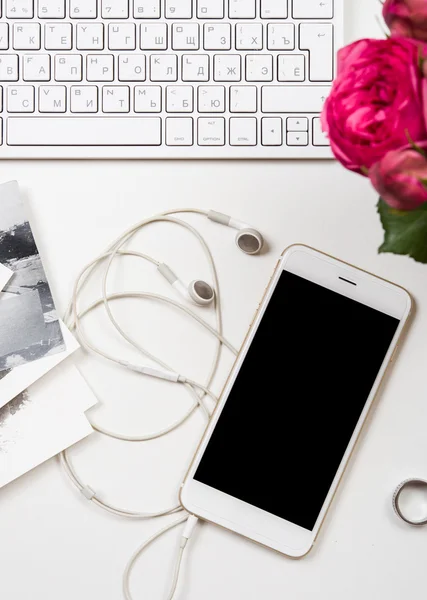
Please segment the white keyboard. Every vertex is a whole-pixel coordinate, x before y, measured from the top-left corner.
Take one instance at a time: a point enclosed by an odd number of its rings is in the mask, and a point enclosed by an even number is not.
[[[344,0],[0,0],[0,158],[331,158],[331,152],[320,126],[319,114],[334,77],[336,49],[342,44]]]

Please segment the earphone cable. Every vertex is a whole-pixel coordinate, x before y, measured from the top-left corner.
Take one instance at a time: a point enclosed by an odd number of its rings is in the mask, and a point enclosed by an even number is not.
[[[168,600],[173,600],[176,591],[184,553],[187,543],[191,536],[198,521],[198,519],[192,515],[185,514],[178,519],[169,524],[157,532],[137,548],[129,560],[123,575],[123,592],[125,600],[133,600],[130,590],[130,576],[137,560],[147,547],[149,546],[160,537],[181,524],[186,523],[177,556],[171,588],[168,596]]]
[[[132,232],[140,229],[145,225],[151,222],[151,218],[148,218],[141,221],[129,228],[107,247],[105,253],[110,253],[114,247],[118,244],[123,237]],[[209,211],[201,209],[184,208],[182,209],[173,209],[163,212],[158,216],[166,216],[176,214],[191,214],[189,213],[199,214],[208,217]],[[72,310],[72,300],[66,309],[64,317],[64,322],[68,322],[71,316]],[[80,275],[75,283],[80,285],[80,292],[90,276],[91,272],[88,272],[82,282],[80,284]],[[96,268],[96,264],[100,257],[91,262],[94,270]],[[74,288],[73,297],[76,292]],[[84,270],[82,271],[87,271],[87,266]],[[158,265],[157,260],[154,264]],[[148,260],[152,260],[149,257]]]
[[[66,311],[64,319],[75,332],[84,349],[120,366],[139,373],[153,376],[183,385],[194,399],[194,403],[180,419],[159,431],[149,434],[131,436],[110,431],[90,419],[91,424],[95,431],[115,439],[131,442],[143,442],[166,435],[184,423],[200,406],[209,420],[210,412],[205,403],[205,397],[209,396],[216,405],[217,398],[210,388],[218,368],[223,346],[227,347],[235,356],[239,352],[224,338],[219,280],[213,256],[203,237],[189,224],[170,215],[185,213],[201,214],[211,219],[231,226],[241,231],[241,237],[256,234],[256,240],[262,248],[262,236],[245,225],[219,213],[215,213],[215,219],[208,210],[184,208],[166,211],[156,216],[142,220],[116,239],[103,253],[83,268],[76,280],[71,301]],[[150,262],[159,268],[163,275],[168,271],[172,276],[169,283],[174,283],[173,274],[167,266],[147,255],[132,250],[123,248],[143,226],[156,222],[167,222],[183,227],[195,236],[205,253],[212,275],[215,306],[216,329],[209,324],[194,311],[170,298],[156,294],[144,292],[130,292],[108,293],[108,282],[111,267],[116,258],[136,257]],[[150,299],[178,309],[200,324],[216,338],[216,346],[212,365],[205,385],[201,384],[175,371],[160,359],[152,354],[123,329],[112,312],[111,304],[118,299]],[[109,354],[89,341],[83,329],[81,320],[102,304],[110,322],[121,337],[142,355],[166,370],[165,371],[142,365],[134,365]],[[135,519],[148,519],[175,514],[184,511],[180,504],[158,512],[139,512],[117,507],[104,500],[100,499],[92,488],[81,481],[66,451],[60,455],[61,463],[70,480],[87,499],[103,510],[120,517]],[[137,549],[131,558],[125,570],[123,578],[123,591],[126,600],[132,600],[129,585],[129,577],[137,559],[148,546],[162,535],[182,523],[186,523],[179,550],[168,600],[172,600],[176,591],[184,550],[197,522],[197,518],[186,514],[155,534]],[[102,280],[102,297],[80,311],[78,305],[78,299],[90,277],[103,263],[105,268]],[[251,252],[236,238],[239,247],[248,254],[255,253],[251,247]],[[206,304],[212,299],[202,297]],[[192,300],[198,299],[191,295]]]
[[[124,332],[112,314],[108,303],[114,299],[135,297],[156,299],[180,309],[201,324],[217,338],[218,344],[212,368],[206,386],[197,383],[180,375],[179,382],[184,384],[197,400],[183,417],[171,425],[153,434],[129,436],[110,431],[90,420],[93,428],[100,433],[116,439],[132,442],[138,442],[147,441],[167,434],[179,426],[201,405],[209,419],[209,412],[203,403],[202,399],[205,394],[209,394],[216,403],[216,397],[210,392],[209,387],[218,366],[221,348],[224,343],[236,355],[237,351],[222,337],[222,320],[218,278],[213,257],[207,245],[202,237],[195,229],[183,222],[176,219],[170,219],[172,223],[185,227],[195,236],[201,244],[209,261],[217,292],[216,305],[217,331],[193,311],[173,300],[159,295],[139,292],[106,295],[106,276],[115,256],[134,256],[146,259],[158,266],[159,262],[147,255],[129,250],[120,250],[123,243],[141,227],[135,226],[117,240],[114,249],[111,245],[108,250],[84,267],[76,281],[71,306],[71,326],[75,326],[78,337],[83,347],[102,356],[108,360],[121,364],[122,362],[104,352],[89,342],[84,334],[79,321],[92,310],[102,303],[107,306],[107,310],[111,321],[121,335],[142,353],[165,368],[170,368],[166,364],[140,346]],[[61,461],[73,483],[86,497],[100,507],[116,515],[143,519],[166,515],[179,510],[179,505],[164,511],[153,513],[132,511],[116,507],[105,501],[99,499],[94,491],[80,480],[66,452],[61,457]],[[78,311],[77,300],[79,293],[88,277],[97,266],[106,259],[109,261],[103,280],[103,299],[97,300],[81,312]],[[145,220],[145,224],[158,220],[165,221],[169,219],[152,218]],[[197,389],[202,390],[202,397],[197,393]]]

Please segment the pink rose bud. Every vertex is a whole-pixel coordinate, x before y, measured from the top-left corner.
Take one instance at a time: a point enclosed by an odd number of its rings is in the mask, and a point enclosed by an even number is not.
[[[427,158],[415,150],[409,147],[405,147],[396,151],[391,151],[379,162],[372,166],[369,172],[369,176],[373,185],[384,201],[393,208],[401,210],[412,210],[427,202],[427,189],[421,180],[427,180]]]
[[[323,109],[322,120],[323,130],[328,134],[332,150],[335,156],[346,168],[360,173],[382,159],[388,152],[408,145],[408,133],[411,139],[418,140],[427,139],[426,123],[427,111],[427,81],[423,76],[419,66],[420,50],[426,55],[427,46],[403,37],[393,38],[382,40],[360,40],[340,50],[338,54],[338,73],[330,94]]]
[[[386,22],[390,29],[392,35],[412,37],[418,40],[427,41],[427,4],[426,0],[386,0],[383,7],[383,15]]]

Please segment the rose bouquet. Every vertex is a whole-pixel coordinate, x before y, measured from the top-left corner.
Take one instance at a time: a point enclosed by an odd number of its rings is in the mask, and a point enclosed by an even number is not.
[[[337,159],[348,169],[368,177],[380,196],[378,210],[385,233],[384,242],[378,251],[407,255],[420,262],[427,263],[427,0],[386,0],[383,6],[383,15],[392,35],[383,40],[363,39],[340,50],[338,57],[338,73],[330,95],[325,104],[322,117],[322,127],[329,137],[332,150]]]

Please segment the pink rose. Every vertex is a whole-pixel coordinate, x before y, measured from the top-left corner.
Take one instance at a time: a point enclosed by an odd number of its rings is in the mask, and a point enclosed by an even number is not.
[[[412,210],[427,202],[427,188],[423,185],[422,180],[427,181],[427,158],[423,156],[418,152],[410,147],[406,147],[398,150],[389,152],[381,161],[372,166],[369,172],[369,176],[373,185],[387,204],[394,208],[401,210]]]
[[[419,66],[419,51],[426,52],[426,47],[403,37],[380,40],[361,40],[350,45],[341,50],[338,55],[338,74],[324,108],[322,116],[322,128],[329,136],[332,150],[337,158],[346,168],[360,173],[380,160],[390,151],[408,145],[408,133],[413,140],[427,139],[427,134],[424,116],[427,111],[427,82],[422,76]]]
[[[383,7],[383,15],[386,22],[390,29],[392,35],[405,36],[424,41],[427,41],[427,4],[426,0],[386,0]]]

